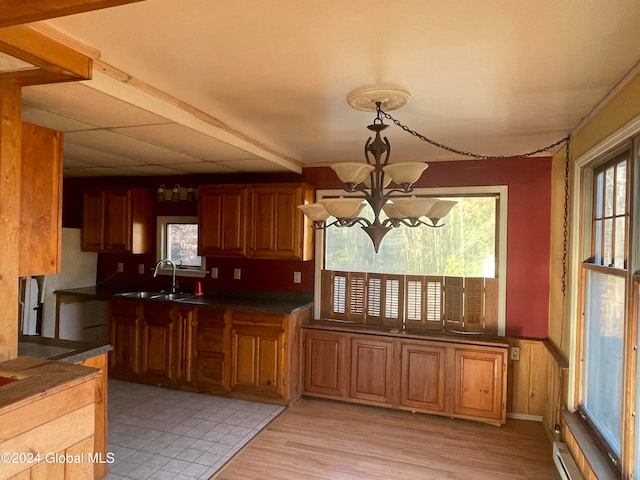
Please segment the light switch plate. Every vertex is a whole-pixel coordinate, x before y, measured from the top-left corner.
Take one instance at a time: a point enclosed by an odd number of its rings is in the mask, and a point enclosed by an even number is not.
[[[294,272],[294,283],[298,284],[301,283],[301,272]]]
[[[145,267],[143,263],[139,263],[141,264],[138,264],[138,273],[142,275],[144,274],[144,267]]]
[[[513,346],[515,347],[511,347],[510,352],[510,356],[511,360],[515,361],[519,361],[520,359],[520,349],[521,348]]]
[[[211,267],[211,278],[218,278],[218,269],[217,267],[213,267],[212,269]]]
[[[241,269],[237,268],[235,269],[234,270],[234,279],[236,280],[240,280],[241,278]]]
[[[122,273],[124,271],[124,267],[122,262],[118,262],[117,264],[117,268],[116,272],[118,273]]]

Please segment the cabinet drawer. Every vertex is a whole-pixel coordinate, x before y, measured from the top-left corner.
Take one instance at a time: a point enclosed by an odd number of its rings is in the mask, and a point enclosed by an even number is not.
[[[233,312],[232,323],[235,324],[254,325],[277,326],[283,327],[286,320],[286,315],[265,313],[261,312]]]
[[[136,317],[138,312],[138,308],[141,304],[139,302],[131,301],[110,301],[110,307],[109,305],[111,315],[120,316],[127,316]]]
[[[199,386],[206,388],[213,388],[218,389],[223,388],[224,372],[224,360],[222,357],[212,356],[207,356],[205,357],[198,357],[196,361],[196,381]]]
[[[196,345],[198,351],[204,351],[220,353],[224,353],[224,331],[220,328],[198,328]]]

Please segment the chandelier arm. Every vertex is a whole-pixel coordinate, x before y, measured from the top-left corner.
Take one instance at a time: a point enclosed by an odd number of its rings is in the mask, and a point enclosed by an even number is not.
[[[386,118],[391,121],[397,126],[406,132],[436,147],[449,152],[477,159],[510,159],[526,157],[530,157],[540,153],[546,152],[564,143],[569,141],[569,135],[545,147],[525,153],[516,155],[488,155],[469,152],[457,149],[431,139],[411,129],[389,114],[381,110],[379,112]]]

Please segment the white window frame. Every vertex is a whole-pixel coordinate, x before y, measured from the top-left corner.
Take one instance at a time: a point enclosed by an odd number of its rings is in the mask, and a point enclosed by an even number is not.
[[[488,194],[497,195],[499,199],[498,228],[496,241],[498,242],[498,269],[497,274],[499,286],[498,303],[498,335],[505,336],[506,312],[506,272],[508,189],[506,185],[491,186],[446,187],[430,188],[416,188],[411,194],[420,195],[441,196],[466,195],[470,196]],[[317,299],[321,298],[321,272],[324,260],[324,235],[322,230],[317,230],[315,238],[315,276],[314,297]],[[358,196],[358,194],[334,189],[330,190],[316,190],[316,202],[326,197],[349,196]],[[314,305],[314,318],[320,318],[320,304],[316,301]]]
[[[166,225],[171,223],[198,224],[198,218],[195,216],[157,216],[157,234],[156,263],[161,260],[167,258],[166,245]],[[204,278],[207,274],[206,267],[206,257],[201,256],[202,262],[200,267],[190,267],[176,268],[176,276]],[[172,275],[173,269],[165,263],[158,268],[158,275]]]

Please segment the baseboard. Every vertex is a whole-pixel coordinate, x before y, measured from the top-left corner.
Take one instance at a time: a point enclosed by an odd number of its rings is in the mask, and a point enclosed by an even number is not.
[[[507,418],[511,418],[514,419],[531,421],[542,422],[543,420],[543,416],[532,415],[528,414],[516,413],[507,413]]]

